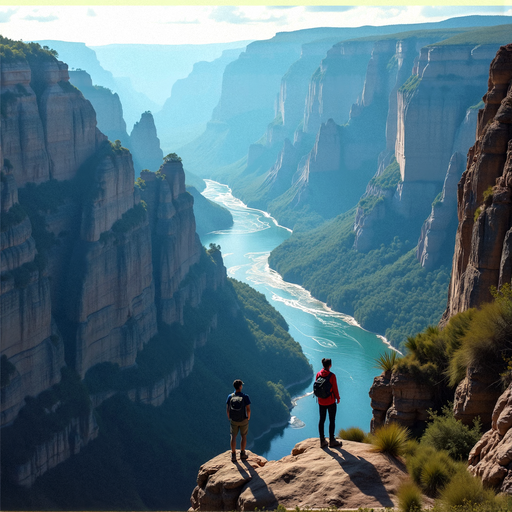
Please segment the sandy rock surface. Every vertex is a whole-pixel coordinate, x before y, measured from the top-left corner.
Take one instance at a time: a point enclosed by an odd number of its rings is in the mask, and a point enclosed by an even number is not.
[[[198,473],[197,484],[191,498],[192,510],[237,510],[274,509],[279,504],[291,510],[295,507],[317,509],[324,508],[393,507],[396,503],[396,491],[406,474],[405,466],[399,459],[372,452],[369,444],[344,441],[342,447],[320,449],[318,438],[311,438],[298,443],[293,449],[291,454],[277,461],[269,461],[248,450],[249,460],[241,461],[237,452],[237,463],[231,462],[231,451],[226,451],[202,465]]]

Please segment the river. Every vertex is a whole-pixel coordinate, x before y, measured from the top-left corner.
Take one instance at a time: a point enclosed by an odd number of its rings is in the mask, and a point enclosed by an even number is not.
[[[352,317],[331,310],[323,303],[315,299],[302,287],[283,281],[279,274],[268,267],[268,257],[271,251],[291,235],[291,231],[279,225],[268,213],[247,207],[244,203],[233,196],[228,186],[206,179],[206,188],[203,192],[204,196],[230,210],[235,224],[229,229],[210,233],[202,238],[202,242],[207,248],[211,242],[220,245],[228,276],[247,283],[266,296],[267,300],[282,314],[289,326],[289,332],[300,344],[304,353],[316,371],[320,370],[322,357],[330,357],[332,361],[332,370],[337,376],[341,398],[336,419],[336,430],[356,426],[368,432],[371,418],[371,410],[368,392],[375,376],[381,372],[375,368],[375,359],[390,348],[385,339],[362,329]],[[289,424],[283,428],[275,429],[256,440],[252,450],[270,460],[276,460],[289,454],[296,443],[308,437],[318,437],[318,408],[310,383],[297,390]],[[254,414],[265,409],[253,403]],[[243,387],[250,396],[250,382]]]

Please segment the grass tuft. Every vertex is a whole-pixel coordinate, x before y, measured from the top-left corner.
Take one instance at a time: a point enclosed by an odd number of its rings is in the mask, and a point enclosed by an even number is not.
[[[372,437],[372,442],[374,451],[384,453],[396,457],[404,453],[406,448],[407,442],[410,437],[410,433],[408,429],[396,423],[390,423],[377,429]]]
[[[421,512],[422,495],[420,490],[415,483],[410,480],[406,480],[406,481],[402,483],[398,490],[397,494],[398,500],[398,507],[401,512]]]
[[[361,428],[357,427],[351,427],[347,429],[341,429],[337,435],[342,439],[357,442],[370,443],[370,438],[367,433],[364,432]]]

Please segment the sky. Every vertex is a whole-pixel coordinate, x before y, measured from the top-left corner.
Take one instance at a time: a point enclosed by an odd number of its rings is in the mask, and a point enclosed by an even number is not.
[[[384,6],[297,6],[293,7],[275,6],[198,5],[124,6],[107,5],[57,6],[46,5],[32,6],[3,5],[4,0],[0,0],[0,34],[11,39],[27,41],[49,39],[83,42],[90,46],[98,46],[117,43],[178,44],[201,44],[271,38],[277,32],[316,27],[379,25],[441,21],[446,18],[476,14],[487,15],[499,14],[512,15],[512,4],[507,0],[496,6],[424,6],[420,5]]]

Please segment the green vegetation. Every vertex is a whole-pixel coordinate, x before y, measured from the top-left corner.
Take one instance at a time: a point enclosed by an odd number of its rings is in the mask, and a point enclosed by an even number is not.
[[[455,419],[453,412],[453,404],[449,403],[442,407],[442,415],[430,410],[430,421],[421,439],[422,444],[433,447],[436,451],[443,451],[448,453],[453,460],[467,460],[470,452],[473,447],[481,437],[481,424],[479,420],[475,420],[472,428]]]
[[[510,284],[505,284],[499,292],[494,291],[495,301],[484,305],[479,310],[473,311],[470,325],[461,340],[460,346],[456,346],[451,354],[448,372],[451,386],[457,384],[465,374],[468,367],[484,367],[490,374],[502,375],[506,369],[506,361],[512,357],[512,296]]]
[[[336,310],[354,316],[363,327],[374,332],[383,333],[396,347],[404,343],[407,337],[426,328],[427,326],[438,322],[445,308],[449,276],[449,262],[432,271],[425,270],[418,263],[413,245],[408,239],[409,235],[405,227],[400,237],[394,236],[389,227],[383,226],[378,233],[384,242],[377,248],[364,253],[353,248],[355,235],[353,230],[355,209],[306,233],[295,233],[271,253],[269,264],[287,280],[302,285],[317,298]]]
[[[122,234],[127,232],[140,226],[146,220],[147,216],[147,206],[144,201],[140,201],[139,203],[124,213],[121,218],[116,221],[112,226],[112,231],[116,234]]]
[[[401,512],[417,512],[421,511],[422,499],[422,495],[421,491],[415,483],[410,480],[405,480],[400,486],[397,493],[398,501],[398,507]]]
[[[390,163],[384,170],[381,174],[371,179],[369,183],[370,186],[374,186],[382,190],[394,190],[401,181],[400,167],[394,156]]]
[[[173,162],[182,162],[182,159],[175,153],[169,153],[163,158],[164,163]]]
[[[134,368],[120,369],[117,365],[106,363],[91,368],[83,381],[90,394],[111,390],[120,391],[94,411],[100,428],[99,437],[76,455],[39,478],[30,490],[3,487],[3,505],[13,510],[35,509],[37,503],[51,503],[50,509],[116,510],[120,509],[186,510],[198,467],[208,459],[229,448],[229,426],[226,419],[225,402],[234,378],[239,377],[245,382],[244,391],[250,395],[253,405],[249,441],[266,430],[270,424],[288,422],[291,399],[286,387],[300,380],[311,378],[312,370],[298,344],[288,335],[286,321],[269,305],[264,296],[244,284],[230,280],[224,288],[206,294],[198,308],[186,307],[184,325],[159,325],[159,334],[149,342],[139,354]],[[180,382],[160,408],[130,401],[126,395],[127,390],[136,388],[149,388],[169,374],[177,376]],[[21,461],[33,445],[17,453],[22,440],[11,426],[2,431],[2,460]],[[218,246],[211,246],[192,271],[198,273],[213,269],[220,262]],[[37,422],[54,418],[53,413],[43,416],[44,408],[50,410],[58,403],[52,393],[38,400],[38,414],[30,417]],[[207,345],[192,348],[197,344],[197,337],[213,319],[215,314],[218,328],[211,332]],[[12,442],[12,447],[5,458],[3,447]],[[194,353],[193,371],[189,374],[193,349]]]
[[[399,359],[398,353],[394,351],[392,352],[385,352],[379,356],[376,360],[376,368],[380,369],[385,372],[392,371],[394,370]]]
[[[337,435],[342,439],[357,442],[371,443],[371,437],[367,434],[359,427],[351,427],[347,429],[341,429]]]
[[[374,451],[397,457],[403,454],[406,450],[407,442],[410,438],[410,433],[408,429],[396,423],[390,423],[377,428],[372,438],[372,443]]]
[[[399,92],[401,92],[407,94],[412,94],[418,87],[421,81],[421,78],[417,75],[411,75],[403,85],[399,88]]]
[[[512,24],[493,26],[491,30],[489,27],[476,28],[469,30],[434,44],[430,46],[458,45],[475,45],[491,44],[502,45],[510,42],[510,35],[512,32]]]
[[[15,41],[2,36],[0,36],[0,59],[5,63],[20,60],[30,60],[34,59],[52,61],[58,57],[58,53],[54,50],[46,46],[42,47],[37,43],[24,43],[21,41]]]

